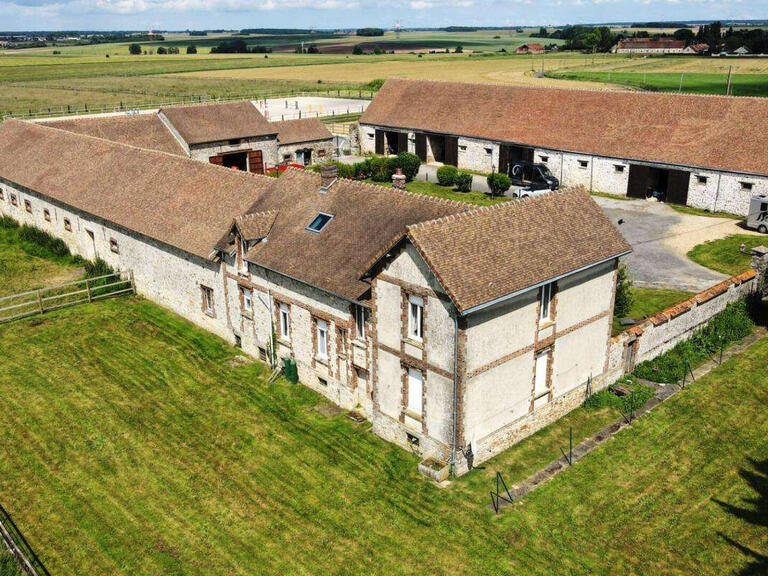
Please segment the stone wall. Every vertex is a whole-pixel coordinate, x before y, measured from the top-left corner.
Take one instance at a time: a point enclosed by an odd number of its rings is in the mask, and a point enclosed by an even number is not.
[[[279,145],[278,150],[278,162],[296,162],[296,152],[299,150],[312,150],[311,164],[321,163],[333,159],[335,155],[335,149],[332,137],[331,139],[311,142],[299,143],[287,145]]]
[[[211,156],[233,152],[256,150],[261,150],[265,165],[273,165],[278,163],[278,146],[276,136],[271,136],[267,137],[240,139],[237,143],[221,142],[194,145],[190,147],[190,158],[208,163]]]

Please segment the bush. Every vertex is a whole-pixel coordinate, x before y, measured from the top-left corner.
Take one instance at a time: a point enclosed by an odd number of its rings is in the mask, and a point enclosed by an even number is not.
[[[317,172],[321,172],[323,166],[327,166],[329,165],[336,166],[338,171],[338,178],[344,178],[351,179],[355,177],[355,173],[354,166],[336,161],[329,161],[321,164],[317,164],[307,167],[307,169]]]
[[[751,333],[754,327],[754,322],[750,314],[750,302],[743,299],[728,305],[725,310],[713,317],[708,325],[696,331],[691,338],[678,344],[672,349],[653,360],[642,362],[635,368],[634,373],[637,377],[660,383],[675,383],[683,378],[686,359],[692,369],[719,353],[720,348],[747,336]]]
[[[588,397],[584,403],[584,407],[590,410],[597,410],[609,407],[615,408],[625,413],[641,408],[654,394],[654,390],[650,387],[638,384],[633,376],[627,375],[622,378],[607,388]],[[634,396],[631,395],[619,396],[613,392],[613,388],[620,383],[634,390]]]
[[[186,52],[188,54],[197,54],[197,48],[195,45],[191,45],[187,47]]]
[[[86,278],[91,278],[113,274],[114,272],[113,268],[106,262],[100,258],[98,258],[94,261],[85,261],[84,264],[85,274]]]
[[[442,186],[452,186],[455,184],[458,173],[458,169],[456,167],[448,165],[444,165],[437,169],[437,176],[438,184]]]
[[[27,243],[32,244],[42,249],[46,253],[55,257],[66,257],[71,255],[68,247],[61,239],[57,238],[46,232],[36,227],[25,224],[19,229],[18,238]]]
[[[370,178],[376,182],[390,182],[396,168],[396,157],[371,157],[366,160],[367,168],[367,172]]]
[[[472,174],[464,171],[459,171],[455,179],[455,183],[456,189],[460,192],[466,193],[470,192],[472,188],[473,178]]]
[[[157,49],[157,54],[159,55],[163,55],[168,53],[167,49],[163,46],[159,46]]]
[[[132,55],[141,55],[142,53],[142,49],[140,44],[134,43],[129,45],[129,53]]]
[[[0,215],[0,228],[7,229],[11,230],[19,228],[19,224],[16,220],[9,216],[5,215]]]
[[[365,54],[361,45],[356,45],[353,47],[352,54],[355,55],[360,55]]]
[[[618,318],[626,317],[629,313],[634,302],[634,295],[632,289],[632,282],[628,275],[628,271],[626,266],[623,262],[619,267],[618,271],[617,280],[615,300],[614,315]]]
[[[421,163],[420,158],[414,154],[406,152],[402,152],[396,156],[395,167],[401,169],[408,182],[412,181],[418,173]]]
[[[502,195],[510,188],[512,183],[510,178],[505,174],[495,172],[488,175],[487,182],[493,196]]]

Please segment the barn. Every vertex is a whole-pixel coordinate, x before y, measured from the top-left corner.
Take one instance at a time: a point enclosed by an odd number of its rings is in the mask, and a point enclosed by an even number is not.
[[[545,164],[564,186],[577,186],[617,195],[645,197],[650,189],[664,191],[667,201],[703,209],[746,215],[752,195],[768,192],[768,158],[765,154],[768,123],[768,100],[757,98],[563,89],[391,79],[387,81],[360,120],[360,144],[363,153],[392,154],[407,151],[417,154],[424,162],[449,164],[482,172],[507,172],[514,161],[525,160]]]

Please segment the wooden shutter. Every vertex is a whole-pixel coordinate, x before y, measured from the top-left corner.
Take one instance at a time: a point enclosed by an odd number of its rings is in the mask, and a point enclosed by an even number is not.
[[[669,170],[668,177],[667,195],[666,200],[668,202],[684,205],[687,203],[688,192],[690,177],[690,172],[679,170]]]
[[[375,130],[375,153],[384,155],[384,132],[380,130]]]
[[[422,162],[427,162],[427,156],[426,135],[423,133],[416,133],[415,138],[415,145],[416,155],[420,158]]]
[[[248,152],[249,168],[250,172],[260,174],[264,174],[263,154],[261,150],[252,150]]]
[[[458,166],[458,138],[453,136],[445,136],[445,142],[444,163],[450,165],[454,166]]]
[[[217,165],[223,165],[223,156],[221,155],[214,155],[216,156],[211,156],[209,159],[210,163]]]
[[[406,152],[408,151],[408,133],[398,133],[397,146],[397,153]]]

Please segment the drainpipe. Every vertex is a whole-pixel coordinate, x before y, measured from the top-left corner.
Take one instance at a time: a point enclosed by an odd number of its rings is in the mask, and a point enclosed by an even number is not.
[[[590,194],[593,190],[593,185],[594,165],[594,156],[590,157],[590,169],[591,167],[590,176],[590,190],[589,188]]]
[[[459,327],[458,310],[454,318],[454,340],[453,385],[452,426],[451,453],[450,471],[451,475],[455,475],[457,430],[458,408],[457,404],[458,390],[458,339]]]
[[[720,188],[721,178],[722,174],[719,173],[718,176],[716,192],[714,203],[712,211],[713,213],[716,212],[717,204],[719,198]]]
[[[563,176],[564,153],[562,151],[561,153],[560,172],[560,176],[559,180],[561,185],[564,185]]]

